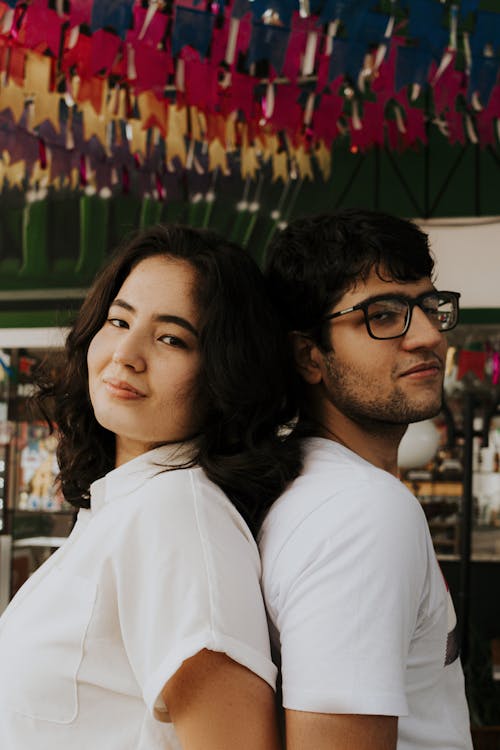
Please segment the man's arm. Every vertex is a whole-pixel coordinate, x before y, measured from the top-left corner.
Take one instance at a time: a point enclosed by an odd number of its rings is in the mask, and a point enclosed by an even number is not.
[[[286,721],[286,750],[396,750],[397,742],[397,732],[398,718],[391,716],[342,714],[330,714],[291,710],[287,709],[285,713]]]

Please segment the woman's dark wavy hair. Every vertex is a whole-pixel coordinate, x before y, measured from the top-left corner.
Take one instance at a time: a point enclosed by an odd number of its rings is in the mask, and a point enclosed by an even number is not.
[[[204,424],[198,437],[196,462],[213,482],[219,485],[240,512],[255,534],[268,507],[300,470],[301,454],[298,442],[287,430],[279,430],[294,416],[295,408],[291,394],[292,369],[285,335],[280,325],[262,275],[256,264],[244,250],[212,232],[179,225],[159,225],[134,235],[111,259],[97,277],[80,309],[66,342],[65,363],[56,378],[41,380],[35,400],[51,423],[55,423],[60,437],[58,447],[59,479],[64,497],[76,507],[89,507],[89,485],[115,467],[115,436],[98,424],[92,408],[88,388],[87,352],[92,339],[106,321],[110,305],[129,273],[140,261],[152,256],[163,256],[188,262],[196,271],[197,285],[195,296],[201,315],[199,343],[202,363],[198,387],[200,406],[205,412]]]
[[[267,255],[265,272],[273,299],[282,316],[286,329],[309,332],[326,349],[330,348],[328,337],[329,326],[320,326],[319,322],[343,296],[360,281],[365,281],[373,269],[382,279],[409,282],[432,276],[434,263],[429,247],[428,238],[413,222],[384,213],[361,209],[345,209],[334,213],[313,216],[295,220],[274,238]]]

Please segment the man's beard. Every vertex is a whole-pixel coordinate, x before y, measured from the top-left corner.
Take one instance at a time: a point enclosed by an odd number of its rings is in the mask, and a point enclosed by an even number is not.
[[[375,370],[372,379],[368,380],[365,373],[358,372],[353,366],[337,362],[333,350],[325,354],[325,359],[328,381],[325,385],[330,402],[344,415],[370,432],[384,432],[397,426],[406,426],[410,423],[421,421],[436,416],[442,408],[442,392],[437,393],[430,398],[428,390],[419,398],[410,398],[398,385],[394,385],[389,395],[384,396],[377,389],[377,374]]]

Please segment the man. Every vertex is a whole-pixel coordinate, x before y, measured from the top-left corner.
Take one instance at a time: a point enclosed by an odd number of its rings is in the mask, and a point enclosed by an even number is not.
[[[453,606],[435,556],[426,521],[419,503],[397,478],[397,450],[408,424],[435,416],[440,411],[446,347],[445,333],[457,323],[459,294],[436,291],[432,280],[433,264],[426,235],[410,222],[376,212],[347,210],[333,215],[295,221],[279,235],[269,252],[267,274],[276,302],[287,322],[301,384],[298,429],[307,437],[304,471],[272,508],[263,525],[260,542],[263,564],[263,586],[270,618],[272,637],[281,654],[287,750],[468,750],[472,748],[463,678],[458,652]]]

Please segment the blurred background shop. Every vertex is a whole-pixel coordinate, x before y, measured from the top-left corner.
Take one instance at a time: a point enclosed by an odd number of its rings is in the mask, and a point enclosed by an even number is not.
[[[102,261],[128,232],[164,220],[214,228],[239,243],[262,264],[272,234],[295,217],[350,206],[378,209],[413,218],[429,233],[437,261],[437,286],[462,292],[461,325],[451,334],[446,374],[446,407],[435,421],[410,427],[400,451],[401,477],[417,494],[426,512],[438,557],[451,588],[461,625],[463,659],[476,748],[500,748],[500,246],[500,4],[495,0],[115,0],[106,3],[95,0],[2,0],[0,8],[0,612],[25,579],[68,536],[75,514],[58,492],[54,436],[26,410],[34,369],[44,357],[57,369],[65,329]]]

